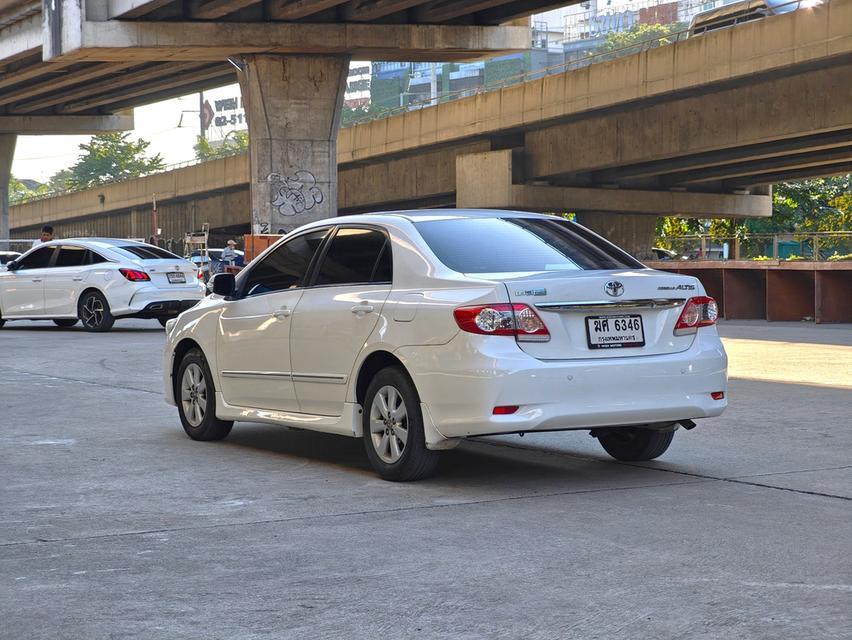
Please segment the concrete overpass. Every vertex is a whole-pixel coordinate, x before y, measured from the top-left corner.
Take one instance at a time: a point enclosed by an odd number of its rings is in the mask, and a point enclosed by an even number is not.
[[[832,0],[819,8],[765,19],[603,63],[342,130],[338,142],[340,210],[345,213],[401,207],[446,205],[503,207],[550,211],[577,211],[584,222],[639,252],[648,243],[656,215],[717,216],[768,216],[771,212],[768,184],[784,180],[852,171],[852,0]],[[150,236],[150,195],[158,193],[161,225],[172,238],[205,221],[231,232],[267,222],[250,216],[249,186],[252,165],[242,156],[13,208],[16,235],[30,235],[43,221],[60,222],[62,232]],[[301,224],[303,216],[290,215],[291,224]]]
[[[314,218],[336,214],[337,175],[334,149],[348,62],[353,55],[366,59],[451,61],[528,48],[531,36],[526,19],[515,25],[503,25],[542,9],[567,3],[549,0],[279,0],[0,0],[0,239],[8,235],[8,173],[17,134],[97,132],[133,128],[128,111],[135,106],[240,80],[251,128],[253,211],[270,223],[276,219],[270,175],[289,176],[309,170],[324,198],[312,211]]]

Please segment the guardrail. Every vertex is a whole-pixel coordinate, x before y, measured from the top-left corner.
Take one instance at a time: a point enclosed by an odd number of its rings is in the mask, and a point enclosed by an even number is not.
[[[852,261],[852,231],[836,231],[834,232],[799,232],[768,234],[755,233],[736,236],[720,236],[698,235],[671,237],[664,236],[656,238],[654,251],[658,258],[664,260],[698,260],[801,261]]]

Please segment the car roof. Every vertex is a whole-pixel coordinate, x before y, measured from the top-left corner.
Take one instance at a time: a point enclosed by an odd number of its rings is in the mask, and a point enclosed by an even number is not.
[[[429,209],[389,211],[343,216],[328,219],[314,223],[336,224],[374,222],[380,222],[388,217],[392,220],[405,219],[412,223],[417,222],[454,219],[499,218],[527,218],[554,219],[551,215],[517,211],[493,209],[460,209],[449,208],[445,209]]]

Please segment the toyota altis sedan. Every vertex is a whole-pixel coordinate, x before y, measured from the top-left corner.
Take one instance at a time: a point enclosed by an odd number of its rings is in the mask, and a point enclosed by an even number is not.
[[[53,320],[59,327],[72,327],[80,320],[84,329],[94,332],[107,332],[118,318],[149,318],[159,320],[162,324],[182,311],[191,307],[204,297],[205,289],[193,264],[161,248],[132,240],[90,238],[58,240],[38,245],[5,266],[7,270],[0,273],[0,327],[9,320]]]
[[[726,356],[716,330],[717,306],[696,278],[648,269],[627,253],[578,224],[553,216],[501,211],[431,210],[342,217],[311,223],[289,234],[258,257],[238,275],[218,274],[212,280],[212,295],[167,325],[164,373],[167,402],[176,405],[185,432],[196,441],[226,438],[235,420],[262,422],[362,438],[372,467],[385,479],[402,481],[425,477],[435,470],[440,451],[453,448],[464,438],[487,435],[562,430],[590,430],[607,452],[619,460],[650,460],[665,452],[677,427],[693,428],[695,419],[719,416],[726,407]]]

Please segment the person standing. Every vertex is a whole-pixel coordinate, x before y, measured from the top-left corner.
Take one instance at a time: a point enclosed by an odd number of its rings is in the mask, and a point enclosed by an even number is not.
[[[226,244],[228,245],[224,248],[221,255],[221,259],[225,264],[230,266],[234,266],[238,256],[235,249],[236,241],[232,239],[229,239]]]
[[[48,242],[54,239],[54,228],[50,225],[44,225],[41,230],[40,238],[35,239],[32,244],[32,248],[44,243]]]

